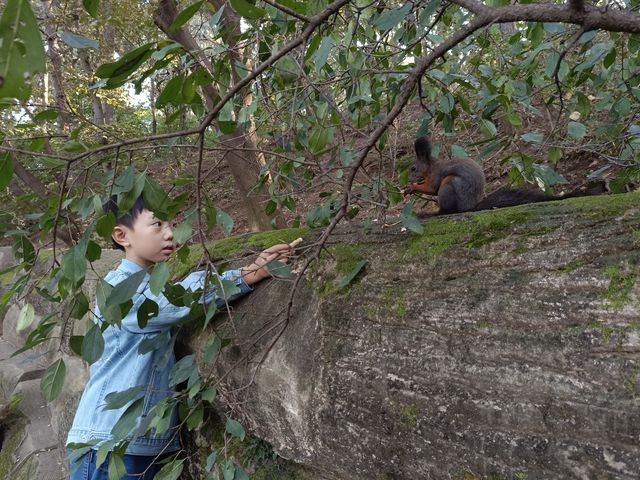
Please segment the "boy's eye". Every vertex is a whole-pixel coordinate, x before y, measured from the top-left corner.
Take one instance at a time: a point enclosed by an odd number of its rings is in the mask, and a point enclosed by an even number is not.
[[[154,222],[153,225],[160,227],[162,225],[161,221],[156,221],[158,222]]]

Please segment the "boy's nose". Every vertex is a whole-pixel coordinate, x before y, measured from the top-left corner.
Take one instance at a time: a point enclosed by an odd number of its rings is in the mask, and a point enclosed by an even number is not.
[[[173,238],[173,229],[170,223],[166,222],[164,227],[166,227],[162,230],[164,231],[164,236],[166,240],[172,240]]]

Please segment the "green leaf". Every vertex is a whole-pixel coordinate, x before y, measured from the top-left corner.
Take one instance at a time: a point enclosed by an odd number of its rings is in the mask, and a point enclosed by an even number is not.
[[[522,119],[520,115],[516,112],[512,110],[508,110],[506,115],[508,120],[511,125],[517,128],[518,128],[522,126]]]
[[[135,425],[143,410],[144,398],[139,398],[129,405],[120,417],[110,432],[115,438],[120,439],[125,438],[127,435]]]
[[[149,287],[151,291],[154,295],[159,295],[164,288],[165,284],[170,278],[170,271],[168,266],[166,262],[161,262],[156,264],[150,277],[149,283]]]
[[[92,364],[100,358],[104,349],[104,341],[101,329],[98,324],[94,323],[87,333],[86,333],[82,342],[81,351],[82,358],[86,360],[90,364]]]
[[[26,303],[20,311],[16,327],[16,329],[18,332],[22,331],[26,329],[30,326],[33,321],[35,317],[35,312],[33,307],[30,303]]]
[[[174,460],[170,462],[163,466],[161,470],[154,476],[154,480],[177,480],[182,473],[183,469],[183,465],[184,459]]]
[[[279,261],[270,261],[266,266],[268,272],[273,276],[279,278],[290,278],[292,275],[291,269],[289,265],[283,262]]]
[[[202,424],[204,415],[204,410],[203,405],[199,405],[195,410],[191,412],[187,420],[187,429],[190,431],[198,427]]]
[[[412,2],[407,2],[401,7],[391,10],[386,11],[373,21],[373,25],[378,28],[384,31],[388,30],[394,27],[408,15],[412,8]]]
[[[525,141],[531,143],[542,143],[544,139],[544,135],[542,133],[532,132],[530,133],[524,134],[519,138],[521,138]]]
[[[490,137],[495,137],[497,133],[497,129],[493,122],[489,120],[485,119],[481,119],[480,122],[480,127],[481,131],[485,136]]]
[[[175,240],[177,244],[181,245],[191,238],[193,229],[191,222],[187,222],[182,223],[175,227],[173,234]]]
[[[91,17],[96,18],[97,18],[97,13],[99,4],[99,0],[82,0],[82,3],[84,8]]]
[[[65,152],[74,153],[84,152],[87,148],[84,144],[78,141],[74,140],[69,140],[64,144],[63,149]]]
[[[225,212],[221,210],[217,210],[216,215],[216,222],[224,232],[225,236],[229,236],[233,228],[234,222],[232,218]]]
[[[250,480],[246,472],[238,465],[236,465],[236,470],[234,476],[234,480]]]
[[[213,386],[208,386],[203,392],[202,390],[201,397],[203,401],[206,401],[212,403],[215,398],[217,394],[217,389]]]
[[[99,236],[110,242],[111,242],[113,229],[116,225],[116,220],[113,212],[109,211],[106,215],[101,216],[98,220],[96,224],[96,231]]]
[[[146,389],[146,385],[137,385],[122,391],[108,393],[105,397],[106,405],[101,409],[106,410],[116,410],[122,408],[130,402],[140,397]]]
[[[62,41],[71,47],[77,49],[83,49],[88,48],[99,49],[99,44],[95,40],[79,35],[69,32],[64,31],[59,33],[59,36]]]
[[[209,339],[207,346],[204,353],[204,361],[208,363],[212,362],[216,357],[221,347],[222,342],[219,336],[214,333]]]
[[[440,99],[440,110],[444,113],[448,114],[452,112],[453,109],[455,104],[455,100],[453,96],[449,93],[444,94]]]
[[[549,160],[555,164],[562,158],[563,154],[563,152],[561,148],[557,147],[550,147],[548,152],[548,156]]]
[[[233,461],[229,459],[229,460],[226,461],[223,471],[223,476],[224,480],[234,480],[235,475],[236,467]]]
[[[256,19],[260,18],[265,15],[266,11],[249,3],[245,0],[230,0],[231,7],[239,14],[243,17],[247,19]]]
[[[244,440],[246,434],[244,429],[241,424],[228,416],[225,427],[226,432],[237,438],[239,438],[241,441]]]
[[[209,24],[212,29],[218,26],[218,24],[222,15],[224,11],[224,6],[223,4],[209,20]]]
[[[25,235],[20,235],[15,238],[12,248],[13,255],[18,259],[25,264],[26,267],[30,267],[34,264],[36,256],[35,249],[32,243]]]
[[[141,342],[138,348],[138,353],[142,355],[151,351],[159,348],[167,343],[167,337],[163,332],[152,337],[147,338]]]
[[[169,386],[174,386],[188,379],[193,372],[198,370],[194,360],[195,358],[193,354],[184,357],[175,363],[170,373],[169,378]]]
[[[315,54],[315,67],[316,73],[319,73],[326,63],[328,59],[330,53],[334,47],[335,42],[331,36],[325,36],[322,40],[318,49]]]
[[[13,163],[11,155],[8,152],[0,154],[0,190],[4,190],[9,184],[12,178],[13,174]]]
[[[57,398],[63,386],[66,372],[65,362],[61,359],[58,359],[47,368],[41,380],[40,385],[43,397],[47,401],[52,401]]]
[[[189,21],[198,11],[204,2],[205,1],[199,1],[194,3],[187,7],[178,14],[175,19],[169,27],[169,31],[173,32]]]
[[[57,119],[59,114],[58,110],[52,109],[48,109],[37,113],[32,120],[36,123],[47,121],[52,121]]]
[[[158,97],[156,101],[156,108],[162,108],[169,104],[175,104],[179,102],[181,98],[182,87],[184,80],[184,74],[179,74],[168,81],[165,87]]]
[[[613,47],[605,57],[603,61],[603,65],[605,68],[609,68],[615,61],[616,57],[616,49],[614,48]]]
[[[146,270],[140,270],[113,287],[113,289],[106,300],[106,305],[119,305],[129,300],[131,300],[147,273]]]
[[[347,286],[351,283],[366,264],[368,260],[362,260],[356,264],[354,268],[338,282],[337,287],[339,290]]]
[[[455,158],[462,158],[469,157],[469,154],[459,145],[455,144],[451,146],[451,156]]]
[[[539,185],[544,188],[557,184],[567,184],[568,182],[565,177],[557,173],[554,169],[547,165],[533,164],[534,177]]]
[[[568,124],[568,135],[577,140],[581,140],[585,136],[586,132],[586,127],[582,123],[570,121]]]
[[[413,203],[410,202],[406,204],[401,213],[401,221],[404,227],[413,232],[419,234],[423,234],[424,228],[422,224],[412,212]]]
[[[15,98],[26,101],[30,98],[31,88],[26,82],[26,78],[31,78],[37,73],[44,73],[46,69],[46,58],[42,39],[37,20],[33,13],[30,0],[8,0],[0,20],[0,98]]]
[[[89,308],[89,302],[85,294],[80,290],[73,298],[73,306],[70,313],[71,318],[80,319],[88,312]]]
[[[103,465],[105,461],[107,456],[114,448],[118,441],[114,439],[101,442],[96,455],[96,467],[99,467]]]
[[[101,65],[94,74],[99,78],[109,78],[113,87],[117,83],[122,82],[151,56],[155,47],[155,43],[148,43],[127,53],[115,62]]]
[[[148,298],[146,298],[139,308],[137,312],[137,321],[138,325],[141,329],[145,328],[149,320],[159,314],[159,308],[158,304],[154,301]]]
[[[120,480],[127,475],[127,472],[122,455],[118,454],[115,451],[111,453],[109,461],[108,472],[109,480]]]
[[[320,154],[325,148],[333,139],[333,128],[326,128],[322,126],[316,126],[312,131],[309,140],[309,148],[313,154]]]
[[[217,458],[217,453],[214,451],[208,455],[206,462],[206,469],[209,473],[212,470]]]
[[[92,240],[90,240],[87,245],[87,249],[85,257],[89,262],[93,262],[99,259],[101,255],[101,247],[97,243]]]
[[[65,278],[69,280],[74,288],[78,287],[83,282],[85,277],[87,261],[85,256],[86,250],[79,244],[66,251],[62,258],[61,267],[61,275]]]

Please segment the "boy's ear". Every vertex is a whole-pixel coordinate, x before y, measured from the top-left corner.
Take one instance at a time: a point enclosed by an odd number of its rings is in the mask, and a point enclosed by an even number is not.
[[[130,242],[128,240],[127,236],[127,232],[121,225],[116,225],[112,231],[112,239],[124,248],[125,247],[130,246]]]

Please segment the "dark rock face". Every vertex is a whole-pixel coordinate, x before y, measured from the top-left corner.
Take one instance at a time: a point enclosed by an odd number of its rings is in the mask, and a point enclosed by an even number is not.
[[[293,317],[286,324],[283,315],[291,283],[275,280],[260,286],[233,310],[237,346],[227,349],[215,368],[226,378],[220,390],[224,400],[234,404],[234,412],[252,432],[272,443],[277,453],[314,470],[316,479],[446,479],[472,475],[524,479],[635,479],[640,469],[640,222],[639,193],[620,196],[561,202],[427,220],[423,236],[401,232],[398,226],[368,232],[345,228],[331,237],[327,254],[307,272],[295,297]],[[338,290],[336,284],[362,259],[368,263],[349,286]],[[202,351],[205,337],[190,341],[194,351]]]

